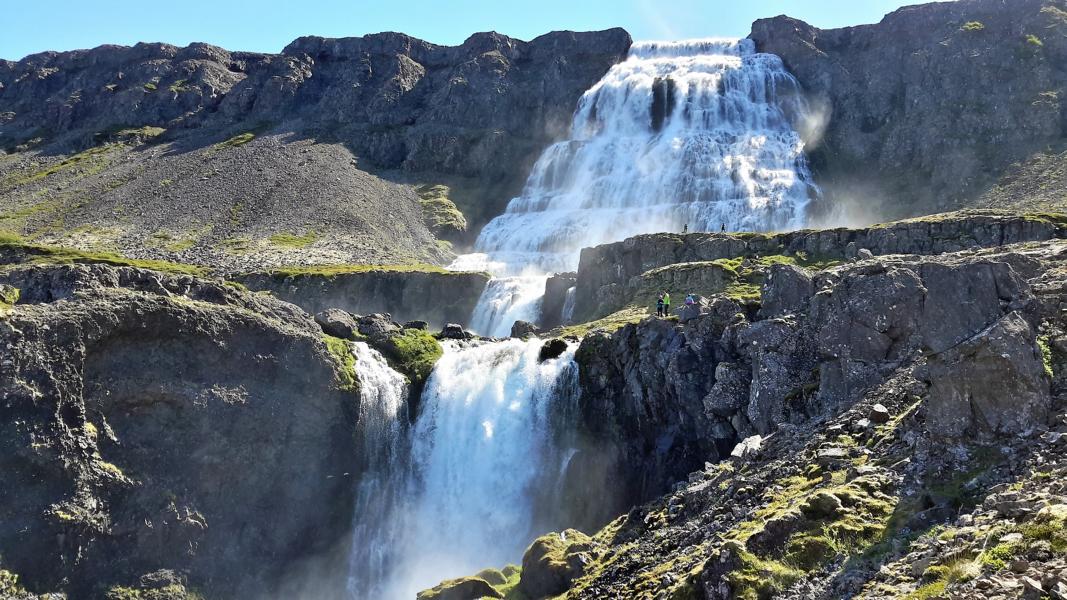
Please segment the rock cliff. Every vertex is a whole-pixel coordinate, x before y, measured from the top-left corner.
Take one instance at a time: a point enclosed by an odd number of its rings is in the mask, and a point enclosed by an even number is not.
[[[526,42],[493,33],[476,34],[458,47],[441,47],[394,32],[343,39],[299,38],[277,55],[231,52],[201,43],[184,48],[154,44],[31,55],[17,62],[0,60],[0,224],[6,230],[85,249],[112,247],[128,255],[222,265],[238,270],[285,264],[443,262],[450,256],[429,231],[461,239],[468,220],[474,229],[496,214],[520,187],[539,151],[566,131],[579,96],[628,51],[631,39],[623,30],[588,33],[556,32]],[[432,197],[419,197],[416,186],[434,184]]]
[[[477,302],[489,279],[489,275],[484,273],[456,272],[429,269],[425,270],[386,267],[345,271],[341,268],[334,273],[310,269],[306,271],[255,273],[240,276],[235,279],[253,290],[268,291],[277,298],[298,305],[311,315],[331,308],[338,308],[356,314],[388,313],[399,322],[421,320],[437,331],[451,323],[467,326]]]
[[[813,170],[826,195],[827,218],[862,222],[982,205],[1000,207],[1025,201],[1021,197],[988,191],[1003,176],[1021,172],[1011,166],[1051,151],[1052,157],[1063,151],[1067,125],[1062,99],[1067,90],[1067,73],[1061,68],[1067,58],[1067,4],[1060,0],[962,0],[904,7],[888,15],[880,23],[825,31],[788,17],[759,20],[753,26],[751,36],[761,50],[779,55],[811,96],[813,113],[802,127],[809,138],[808,151]],[[1039,180],[1048,168],[1029,175]]]
[[[350,367],[327,346],[318,325],[295,306],[196,277],[96,264],[7,267],[0,275],[0,288],[19,291],[0,319],[0,467],[5,484],[0,492],[0,567],[20,575],[20,585],[37,590],[64,590],[73,598],[134,597],[135,590],[170,589],[168,598],[185,598],[184,589],[208,597],[335,597],[343,588],[343,565],[347,550],[357,455],[354,434],[358,397]]]

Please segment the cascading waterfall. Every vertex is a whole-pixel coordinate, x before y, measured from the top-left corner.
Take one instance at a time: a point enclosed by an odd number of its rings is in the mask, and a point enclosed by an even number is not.
[[[391,572],[391,567],[397,560],[399,549],[399,533],[391,526],[406,513],[408,500],[408,446],[404,413],[406,405],[407,379],[391,368],[383,356],[363,342],[354,342],[351,347],[356,360],[356,375],[360,385],[360,408],[358,417],[361,454],[360,477],[356,492],[353,543],[349,556],[349,573],[348,590],[353,599],[377,597],[381,592],[380,584]]]
[[[805,164],[802,140],[790,124],[805,110],[798,85],[775,56],[756,53],[750,40],[702,40],[689,42],[634,44],[626,61],[614,66],[580,101],[573,120],[571,139],[548,147],[536,164],[521,195],[481,231],[474,254],[459,257],[451,268],[487,270],[498,276],[486,288],[472,318],[472,328],[483,334],[504,338],[515,320],[537,321],[547,273],[576,269],[580,248],[656,231],[761,230],[802,227],[809,198],[816,193]],[[405,382],[374,350],[355,344],[362,398],[361,419],[366,466],[358,491],[349,585],[352,598],[407,599],[442,580],[519,560],[526,545],[538,534],[567,525],[562,477],[574,453],[571,423],[577,407],[577,375],[573,347],[559,358],[539,363],[540,343],[535,339],[449,344],[427,383],[415,422],[408,427],[403,416]],[[568,291],[565,314],[574,312],[574,289]]]
[[[581,98],[574,116],[570,138],[546,149],[536,163],[521,195],[510,202],[506,211],[485,226],[476,243],[476,253],[459,258],[453,268],[487,270],[499,277],[524,276],[526,283],[489,285],[472,319],[483,335],[508,335],[512,316],[536,321],[536,299],[514,289],[533,290],[533,275],[575,270],[580,249],[645,233],[682,230],[697,231],[758,231],[795,229],[804,226],[806,205],[817,192],[808,173],[801,137],[791,124],[806,113],[799,85],[776,55],[757,53],[751,39],[633,44],[627,59],[614,67]]]
[[[512,340],[463,346],[448,343],[426,386],[419,415],[407,434],[409,452],[391,454],[395,463],[383,464],[366,477],[369,496],[361,495],[356,508],[357,534],[353,542],[350,589],[354,598],[411,599],[417,592],[449,578],[476,572],[487,566],[517,562],[533,537],[558,526],[559,509],[552,504],[567,451],[553,440],[558,433],[551,417],[567,411],[560,404],[574,401],[577,373],[572,348],[559,358],[539,363],[540,342]],[[374,435],[383,435],[382,443],[390,444],[398,426],[374,427]],[[362,393],[373,398],[394,398],[394,393],[369,392],[361,372]],[[392,387],[396,379],[377,377],[374,381]],[[377,504],[385,502],[392,505],[382,510]]]

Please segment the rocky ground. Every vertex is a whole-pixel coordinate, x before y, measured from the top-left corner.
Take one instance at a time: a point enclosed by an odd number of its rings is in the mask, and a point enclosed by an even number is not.
[[[477,34],[458,47],[441,47],[396,33],[337,39],[302,37],[276,55],[231,52],[201,43],[184,48],[153,44],[32,55],[17,62],[0,61],[0,229],[50,243],[243,270],[289,264],[448,263],[450,241],[464,243],[517,192],[542,148],[566,133],[578,97],[627,52],[631,39],[622,29],[589,33],[557,32],[526,42],[493,33]]]
[[[853,258],[819,266],[771,263],[755,295],[740,300],[720,290],[694,308],[678,310],[677,321],[654,318],[586,335],[578,352],[582,386],[580,423],[591,442],[570,461],[568,487],[596,500],[580,517],[605,523],[608,514],[625,514],[590,536],[573,531],[541,538],[490,596],[516,598],[887,598],[1064,598],[1067,501],[1059,481],[1067,468],[1067,398],[1063,397],[1065,329],[1062,308],[1067,241],[1047,239],[944,253],[876,256],[861,246]],[[627,250],[652,257],[657,240],[633,241]],[[929,248],[930,240],[915,235],[916,249]],[[832,233],[843,238],[865,234],[860,231]],[[445,597],[448,585],[425,597]]]

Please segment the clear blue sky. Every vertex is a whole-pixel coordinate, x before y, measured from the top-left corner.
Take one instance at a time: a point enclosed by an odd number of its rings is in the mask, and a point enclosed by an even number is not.
[[[340,37],[385,31],[399,31],[440,44],[457,45],[473,32],[493,30],[526,40],[552,30],[597,30],[621,25],[636,39],[675,39],[718,36],[741,37],[747,35],[753,19],[786,13],[823,28],[877,22],[885,13],[921,0],[542,0],[521,3],[497,0],[309,0],[302,2],[287,0],[179,0],[166,2],[147,0],[53,0],[5,2],[0,30],[0,58],[15,60],[39,51],[87,48],[106,43],[130,45],[139,41],[160,41],[181,45],[200,40],[234,50],[277,52],[301,34]]]

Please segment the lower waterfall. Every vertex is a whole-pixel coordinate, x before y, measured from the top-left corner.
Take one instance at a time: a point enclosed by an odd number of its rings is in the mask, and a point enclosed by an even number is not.
[[[577,395],[577,370],[572,347],[558,359],[539,362],[540,341],[509,340],[500,342],[445,343],[445,352],[428,380],[415,422],[407,427],[395,401],[403,398],[404,381],[372,350],[356,345],[358,375],[364,400],[360,415],[370,418],[363,426],[367,462],[355,508],[355,531],[350,558],[350,596],[355,599],[411,599],[420,591],[447,579],[519,561],[526,546],[541,533],[564,526],[565,513],[556,502],[561,470],[571,452],[558,439],[567,434],[556,426],[556,416],[567,413]]]

